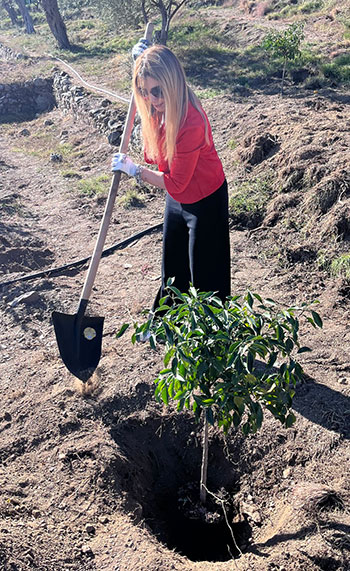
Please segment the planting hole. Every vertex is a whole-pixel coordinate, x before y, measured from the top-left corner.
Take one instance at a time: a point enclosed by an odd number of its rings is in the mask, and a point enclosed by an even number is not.
[[[117,478],[126,498],[125,507],[128,511],[136,516],[136,523],[142,519],[159,541],[194,561],[227,561],[239,554],[237,547],[242,550],[250,537],[250,525],[245,521],[240,521],[233,499],[238,490],[237,483],[239,479],[239,454],[235,452],[235,463],[230,462],[225,456],[222,436],[217,434],[211,437],[209,447],[209,463],[207,487],[218,499],[209,494],[204,508],[199,501],[199,488],[201,457],[201,427],[185,414],[140,419],[140,414],[136,413],[116,426],[112,433],[120,451],[120,461],[110,469],[110,478]],[[229,525],[227,525],[224,509]],[[239,444],[237,437],[237,450]]]

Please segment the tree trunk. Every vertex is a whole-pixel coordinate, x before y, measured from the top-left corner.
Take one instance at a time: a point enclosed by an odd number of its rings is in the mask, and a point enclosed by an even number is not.
[[[26,33],[31,34],[35,33],[35,31],[32,19],[30,14],[25,4],[25,0],[16,0],[16,2],[18,6],[25,25]]]
[[[41,1],[45,14],[50,29],[57,41],[59,48],[64,49],[72,49],[67,35],[66,27],[61,16],[57,3],[57,0],[41,0]]]
[[[148,17],[147,12],[145,6],[145,0],[142,0],[141,7],[144,23],[147,24],[148,22]]]
[[[202,460],[201,469],[200,492],[200,500],[202,504],[206,504],[206,497],[207,491],[206,493],[208,462],[208,421],[204,410],[203,440],[202,438]]]
[[[161,14],[162,22],[160,37],[160,42],[162,45],[166,45],[167,41],[168,31],[168,15],[167,10],[162,0],[159,0],[158,4],[158,8],[159,8]]]
[[[287,58],[285,58],[284,61],[282,74],[281,91],[281,97],[283,97],[284,91],[284,85],[286,69],[287,62]]]
[[[17,26],[18,24],[17,15],[15,10],[13,6],[10,2],[6,0],[2,0],[2,5],[3,7],[7,12],[11,20],[12,25]]]

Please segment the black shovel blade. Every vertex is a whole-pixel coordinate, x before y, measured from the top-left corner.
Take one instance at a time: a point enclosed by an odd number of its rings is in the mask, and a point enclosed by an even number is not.
[[[53,311],[52,316],[57,341],[60,354],[64,363],[70,372],[82,381],[85,382],[91,377],[99,362],[101,354],[102,336],[104,317],[93,317],[87,316],[79,317],[78,314],[71,315]]]

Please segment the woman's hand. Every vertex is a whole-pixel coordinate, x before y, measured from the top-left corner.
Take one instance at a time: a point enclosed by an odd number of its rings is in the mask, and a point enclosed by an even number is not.
[[[132,51],[132,56],[134,61],[151,45],[149,41],[145,38],[141,38],[138,43],[133,46]]]
[[[135,164],[126,154],[122,153],[117,153],[113,155],[111,166],[111,170],[114,172],[117,171],[121,171],[130,176],[136,176],[137,170],[139,165]]]

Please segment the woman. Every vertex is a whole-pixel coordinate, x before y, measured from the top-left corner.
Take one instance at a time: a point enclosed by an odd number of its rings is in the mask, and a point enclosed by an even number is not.
[[[159,45],[145,49],[144,45],[139,46],[140,53],[135,62],[133,78],[133,90],[136,104],[141,120],[145,163],[158,165],[158,171],[135,164],[125,155],[118,153],[113,157],[112,170],[119,170],[135,178],[167,191],[163,233],[162,284],[153,306],[154,310],[164,293],[168,278],[175,277],[174,286],[183,292],[187,292],[190,283],[202,291],[215,291],[223,301],[230,293],[230,261],[227,184],[221,163],[214,146],[210,125],[198,99],[187,84],[183,68],[174,54],[167,47]]]

